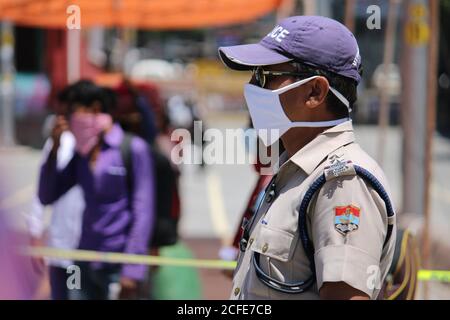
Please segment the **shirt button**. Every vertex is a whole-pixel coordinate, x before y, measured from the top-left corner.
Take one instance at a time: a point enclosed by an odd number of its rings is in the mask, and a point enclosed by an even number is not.
[[[249,241],[249,245],[253,245],[252,244],[254,240],[252,237]]]
[[[238,287],[236,287],[234,291],[234,295],[237,296],[240,292],[240,288]]]
[[[242,238],[239,243],[240,249],[243,253],[246,250],[247,246],[247,240],[244,238]]]
[[[265,244],[264,245],[262,249],[262,252],[265,253],[268,249],[268,244],[267,243]]]

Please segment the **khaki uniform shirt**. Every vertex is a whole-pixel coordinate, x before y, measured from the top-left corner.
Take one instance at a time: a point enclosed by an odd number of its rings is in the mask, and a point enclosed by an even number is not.
[[[355,141],[351,120],[324,132],[286,161],[286,153],[282,155],[280,161],[281,165],[274,179],[276,196],[271,198],[267,192],[262,200],[250,230],[250,236],[245,252],[240,253],[237,267],[234,274],[231,299],[318,299],[320,289],[324,282],[343,282],[365,293],[372,299],[376,298],[392,261],[396,234],[395,216],[388,220],[395,225],[389,241],[383,248],[387,233],[388,218],[385,204],[376,191],[369,186],[364,180],[355,174],[339,176],[326,182],[311,201],[307,214],[307,230],[314,247],[316,282],[305,292],[298,294],[287,294],[274,290],[260,281],[255,272],[252,257],[255,252],[260,254],[259,265],[264,272],[276,280],[289,283],[296,283],[307,280],[312,274],[309,261],[299,240],[298,221],[299,207],[304,195],[311,185],[336,158],[344,162],[349,161],[367,170],[379,180],[391,199],[388,183],[382,171],[375,161],[361,149]],[[341,220],[343,212],[352,213],[349,220]]]

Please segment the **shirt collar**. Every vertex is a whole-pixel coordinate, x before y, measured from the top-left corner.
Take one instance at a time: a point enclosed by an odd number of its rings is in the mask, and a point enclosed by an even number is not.
[[[291,157],[287,162],[291,161],[305,171],[309,175],[313,172],[322,161],[326,157],[331,153],[341,147],[355,141],[352,123],[352,119],[339,125],[333,127],[320,134],[310,142]],[[281,159],[284,158],[282,154]]]
[[[103,139],[104,143],[111,147],[119,147],[123,139],[124,133],[122,129],[119,124],[115,123],[112,127],[104,136]]]

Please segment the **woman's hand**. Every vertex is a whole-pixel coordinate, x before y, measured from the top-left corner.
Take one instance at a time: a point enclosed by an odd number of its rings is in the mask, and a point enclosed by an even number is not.
[[[58,150],[60,143],[60,138],[63,132],[70,129],[67,121],[65,117],[60,115],[58,116],[57,116],[55,120],[55,124],[52,130],[51,135],[52,141],[53,139],[52,155],[56,155],[57,150]]]

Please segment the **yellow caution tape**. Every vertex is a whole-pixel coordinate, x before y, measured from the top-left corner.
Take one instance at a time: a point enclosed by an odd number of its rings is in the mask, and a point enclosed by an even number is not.
[[[214,260],[188,259],[180,258],[173,258],[157,256],[130,254],[110,252],[103,252],[83,250],[64,250],[55,248],[43,247],[24,247],[21,253],[30,256],[72,260],[77,261],[91,261],[111,263],[140,264],[159,266],[172,266],[189,267],[214,269],[233,270],[236,266],[236,261]]]
[[[418,273],[418,280],[423,281],[433,281],[446,282],[450,282],[450,271],[448,270],[419,270]]]
[[[110,252],[105,252],[82,250],[65,250],[47,247],[25,247],[22,251],[23,254],[36,257],[45,257],[57,259],[64,259],[78,261],[92,261],[110,263],[141,264],[157,266],[170,266],[189,267],[215,269],[230,270],[236,269],[236,261],[215,260],[197,259],[174,258],[155,256],[130,254]],[[450,270],[422,270],[418,270],[418,281],[429,281],[450,282]]]

